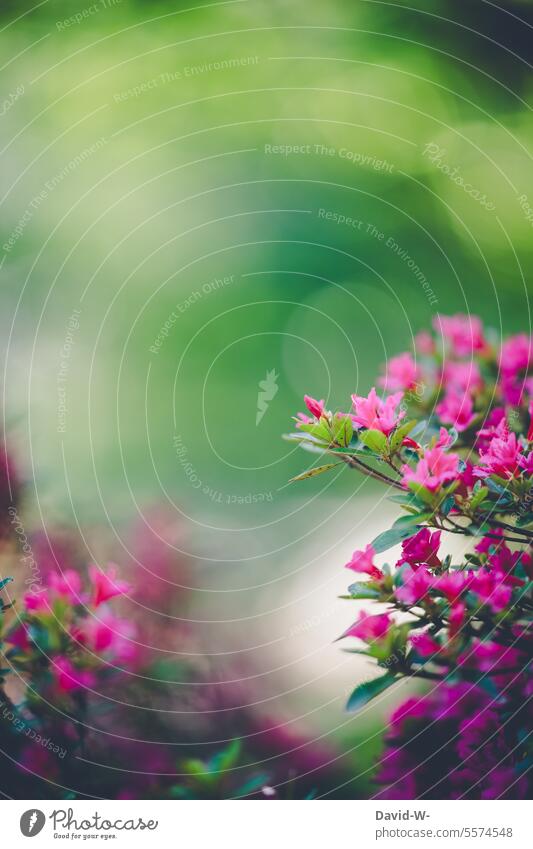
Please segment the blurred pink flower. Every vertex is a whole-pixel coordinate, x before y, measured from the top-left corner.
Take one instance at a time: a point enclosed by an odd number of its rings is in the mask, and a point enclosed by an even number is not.
[[[435,638],[426,632],[418,632],[418,631],[410,635],[410,640],[413,647],[419,656],[423,658],[433,657],[435,655],[440,651],[441,647]]]
[[[524,390],[529,394],[533,394],[533,380],[525,375],[533,359],[533,342],[532,338],[523,333],[509,338],[502,343],[499,359],[499,364],[501,372],[500,388],[505,402],[512,405],[517,405],[521,403]]]
[[[456,601],[452,606],[448,615],[449,625],[449,639],[453,639],[461,630],[465,621],[466,611],[466,604],[462,601]]]
[[[435,581],[434,588],[444,595],[451,604],[455,603],[459,599],[460,595],[468,589],[472,581],[473,576],[473,572],[457,570],[455,571],[446,573],[437,577]]]
[[[29,592],[24,595],[24,604],[27,610],[31,613],[49,613],[51,609],[50,602],[47,594],[43,589],[40,593]]]
[[[128,593],[131,589],[131,585],[117,577],[117,567],[110,562],[107,574],[101,571],[97,566],[93,565],[89,566],[89,573],[93,588],[92,602],[96,606],[116,596]]]
[[[360,611],[358,619],[342,636],[354,636],[368,643],[385,638],[393,622],[388,613],[373,615],[369,615],[363,611]]]
[[[420,376],[420,372],[411,353],[405,352],[394,357],[387,361],[385,376],[379,379],[378,383],[389,391],[399,390],[406,391],[413,389],[418,383]]]
[[[420,331],[415,337],[415,349],[421,354],[427,356],[432,356],[435,352],[435,343],[431,334],[426,331]]]
[[[480,391],[483,387],[483,382],[478,364],[472,360],[464,362],[447,361],[444,365],[441,378],[441,383],[448,391],[452,389],[459,393],[474,393]]]
[[[76,669],[70,660],[65,657],[60,657],[55,660],[52,670],[59,689],[67,693],[82,689],[94,687],[95,682],[95,677],[93,673],[88,670],[84,670]]]
[[[505,575],[501,573],[483,567],[476,572],[473,578],[470,589],[478,596],[480,603],[490,608],[494,613],[498,613],[504,610],[510,602],[512,594],[512,587],[505,582]]]
[[[120,662],[132,662],[137,659],[139,652],[138,648],[134,641],[136,630],[135,626],[127,620],[116,617],[110,609],[104,606],[99,608],[97,614],[87,617],[74,632],[73,636],[97,654],[105,655],[107,659]]]
[[[412,605],[417,604],[427,598],[428,592],[432,585],[435,577],[425,568],[412,569],[409,565],[402,570],[402,585],[396,589],[395,596],[398,600],[407,605]]]
[[[486,448],[494,436],[498,435],[498,427],[505,418],[505,409],[502,407],[495,407],[485,419],[483,423],[483,427],[477,431],[476,440],[476,445],[477,449]]]
[[[67,569],[61,573],[57,572],[50,572],[48,578],[49,587],[52,593],[63,598],[73,605],[79,604],[81,600],[81,595],[82,583],[79,573],[71,569]]]
[[[443,338],[447,342],[452,354],[456,356],[470,356],[475,352],[481,351],[487,348],[483,333],[483,326],[480,318],[472,315],[458,314],[451,316],[444,316],[439,314],[433,321],[433,327]]]
[[[436,412],[442,422],[455,427],[459,433],[469,428],[475,419],[473,412],[473,402],[471,398],[468,394],[460,394],[452,389],[446,393],[442,401],[436,407]]]

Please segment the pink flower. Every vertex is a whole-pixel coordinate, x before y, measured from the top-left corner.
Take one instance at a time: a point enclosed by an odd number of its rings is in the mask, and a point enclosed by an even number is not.
[[[491,609],[494,613],[498,613],[504,610],[510,602],[512,594],[512,587],[505,582],[505,575],[494,571],[489,570],[483,567],[477,571],[472,581],[471,589],[479,598],[481,603]]]
[[[468,497],[474,486],[478,481],[478,478],[475,473],[475,469],[472,463],[467,460],[463,469],[459,474],[460,484],[456,491],[456,492],[464,497]]]
[[[354,551],[351,560],[344,566],[356,572],[368,574],[373,580],[381,580],[383,577],[383,572],[373,563],[373,559],[376,553],[371,545],[367,545],[364,551]]]
[[[471,356],[474,351],[481,351],[487,348],[483,333],[483,326],[479,317],[462,314],[457,314],[453,316],[446,316],[438,315],[433,322],[433,326],[436,332],[441,334],[443,339],[447,341],[451,351],[456,356]]]
[[[95,682],[94,674],[89,671],[76,669],[70,660],[65,657],[55,659],[53,671],[59,689],[67,693],[82,689],[94,687]]]
[[[503,580],[507,583],[517,586],[521,586],[523,582],[512,574],[519,563],[522,565],[528,575],[531,567],[532,559],[530,555],[524,551],[513,551],[501,540],[488,537],[484,537],[476,547],[476,552],[487,554],[487,565],[495,572],[499,573]],[[493,533],[501,536],[503,532],[496,528]]]
[[[403,477],[402,484],[407,487],[410,482],[419,484],[432,491],[436,490],[445,483],[456,478],[458,474],[459,457],[455,454],[447,454],[440,448],[436,446],[427,450],[415,469],[407,465],[402,466]]]
[[[89,572],[93,587],[93,604],[96,606],[116,596],[125,594],[129,592],[131,588],[127,582],[118,579],[117,574],[117,567],[113,564],[109,564],[108,573],[102,572],[97,566],[89,566]]]
[[[77,572],[71,569],[67,569],[62,572],[50,572],[48,579],[51,591],[56,595],[64,599],[73,605],[80,603],[80,595],[82,587],[81,577]]]
[[[49,613],[51,609],[50,603],[47,595],[43,590],[38,593],[29,592],[24,595],[24,604],[28,612],[38,614]]]
[[[298,412],[297,415],[298,421],[296,421],[296,427],[300,427],[303,424],[311,424],[315,421],[313,417],[310,417],[305,414],[301,412]]]
[[[434,587],[441,594],[452,604],[458,600],[461,594],[468,589],[474,574],[470,571],[453,571],[441,575],[435,580]]]
[[[410,636],[411,644],[419,656],[423,658],[433,657],[435,655],[442,649],[436,639],[426,632],[416,632]]]
[[[452,443],[452,435],[444,427],[440,427],[438,440],[435,447],[444,448],[449,447]]]
[[[442,373],[441,383],[447,390],[452,389],[459,393],[474,393],[480,391],[483,387],[483,382],[478,364],[472,360],[465,362],[459,362],[449,361],[445,363]]]
[[[524,333],[513,336],[502,342],[499,359],[499,365],[503,373],[514,376],[518,371],[527,369],[531,361],[533,353],[533,340]]]
[[[421,354],[427,356],[432,356],[435,352],[435,343],[433,338],[429,332],[425,331],[420,331],[415,337],[415,349]]]
[[[519,476],[520,472],[520,462],[523,458],[515,433],[509,432],[505,420],[502,420],[497,428],[497,435],[490,440],[488,450],[481,450],[480,465],[475,467],[476,474],[480,477],[487,477],[494,474],[507,479]]]
[[[387,363],[385,376],[379,379],[379,384],[390,391],[399,390],[407,391],[413,389],[417,384],[420,376],[420,372],[411,353],[405,352],[390,359]]]
[[[494,537],[503,537],[503,529],[496,528],[491,531],[491,536],[485,536],[475,545],[475,551],[479,553],[488,554],[500,544],[500,540]]]
[[[128,621],[115,616],[109,608],[101,607],[96,616],[87,617],[75,632],[73,636],[96,653],[101,655],[105,654],[111,660],[121,662],[131,662],[137,659],[138,648],[134,640],[136,630],[134,625]]]
[[[368,643],[371,643],[385,638],[393,622],[388,613],[373,615],[369,615],[362,611],[360,611],[358,619],[342,636],[354,636]]]
[[[308,409],[315,418],[320,419],[320,418],[324,412],[325,403],[324,399],[319,401],[307,395],[304,395],[304,401]]]
[[[438,555],[441,537],[441,531],[436,531],[432,533],[426,526],[418,531],[415,535],[402,542],[402,555],[396,566],[399,566],[405,562],[409,563],[414,569],[420,564],[424,563],[433,568],[440,566],[441,562]]]
[[[405,411],[396,412],[397,407],[403,399],[403,392],[398,392],[382,400],[377,396],[375,388],[372,388],[367,399],[363,396],[351,395],[355,413],[352,417],[354,423],[366,428],[379,430],[387,436],[392,432],[405,415]]]
[[[466,394],[461,395],[452,389],[451,391],[447,392],[443,399],[436,407],[436,413],[444,424],[448,424],[455,427],[458,432],[464,431],[470,427],[475,418],[473,411],[473,403],[471,397]]]
[[[525,376],[533,357],[533,340],[525,334],[518,334],[503,342],[500,353],[499,364],[501,371],[501,379],[500,386],[504,400],[509,404],[516,405],[521,404],[524,389],[531,393],[533,389],[531,378]]]
[[[450,639],[457,635],[461,630],[465,620],[466,612],[466,607],[465,603],[461,601],[457,601],[452,606],[448,615],[449,625],[449,635]]]
[[[477,431],[476,441],[477,449],[486,448],[493,437],[499,435],[498,427],[505,418],[505,409],[502,407],[495,407],[486,418],[483,423],[484,426]]]
[[[27,651],[31,646],[28,627],[21,622],[6,635],[6,641],[23,651]]]
[[[396,589],[395,594],[396,598],[401,602],[408,605],[418,604],[427,598],[429,590],[434,580],[434,576],[426,569],[420,568],[415,571],[409,565],[402,570],[402,585]]]
[[[533,451],[526,456],[522,456],[519,461],[519,465],[523,472],[528,476],[533,476]]]
[[[458,663],[476,667],[483,672],[493,672],[498,671],[497,667],[505,665],[509,667],[515,664],[519,661],[519,653],[510,647],[503,646],[497,643],[486,640],[483,641],[475,637],[468,647],[458,658]]]

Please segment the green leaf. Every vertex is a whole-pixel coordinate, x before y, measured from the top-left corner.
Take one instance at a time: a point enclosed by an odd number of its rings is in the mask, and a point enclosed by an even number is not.
[[[293,482],[306,479],[312,477],[316,476],[325,472],[340,464],[341,463],[331,463],[316,467],[315,467],[301,474],[291,478],[289,482]]]
[[[415,523],[423,521],[427,518],[433,514],[430,513],[418,513],[416,517],[411,515],[412,516],[401,516],[395,520],[393,524],[393,528],[402,527],[407,527]]]
[[[348,591],[350,594],[350,598],[355,599],[378,599],[380,594],[379,591],[362,582],[355,582],[348,587]]]
[[[331,441],[331,434],[325,422],[321,421],[319,423],[311,424],[300,424],[300,430],[313,436],[320,440],[325,441],[329,444]]]
[[[464,527],[465,534],[476,537],[481,537],[491,530],[490,525],[486,523],[479,525],[472,523],[469,525]],[[497,543],[497,539],[495,539],[495,543]]]
[[[416,420],[412,420],[399,427],[389,438],[389,444],[391,452],[395,452],[401,445],[403,440],[413,428],[416,424]]]
[[[329,441],[320,440],[310,434],[306,433],[291,433],[289,434],[283,434],[282,438],[287,441],[304,443],[305,442],[310,442],[316,445],[322,445],[325,447],[329,447]]]
[[[406,539],[415,535],[419,529],[419,524],[411,525],[403,526],[396,526],[380,534],[373,540],[372,545],[376,553],[381,553],[391,548]],[[412,517],[404,517],[409,519]]]
[[[509,481],[495,475],[491,475],[493,476],[485,478],[485,482],[489,489],[499,494],[504,495],[509,495]]]
[[[180,771],[194,777],[201,782],[209,782],[212,778],[209,770],[206,764],[201,759],[187,759],[179,764]]]
[[[404,505],[416,506],[416,496],[410,493],[401,494],[392,496],[388,496],[388,500],[392,502]]]
[[[481,486],[476,490],[475,490],[470,503],[470,507],[472,511],[475,511],[482,503],[489,493],[488,487]]]
[[[341,416],[337,415],[334,419],[332,429],[334,441],[341,447],[346,448],[351,442],[353,434],[353,424],[350,416]]]
[[[240,740],[236,739],[231,742],[227,747],[214,755],[209,762],[209,767],[212,772],[224,772],[232,768],[237,762],[240,754],[241,748]]]
[[[252,777],[237,789],[236,794],[239,797],[249,795],[258,791],[264,786],[268,784],[272,777],[264,773]]]
[[[533,513],[529,512],[529,513],[523,515],[518,518],[515,523],[517,527],[526,527],[533,523]]]
[[[439,510],[445,517],[449,514],[455,503],[455,499],[454,499],[453,495],[449,495],[449,496],[445,498],[439,506]]]
[[[386,690],[397,680],[395,676],[387,672],[386,674],[371,681],[365,682],[357,686],[352,693],[348,701],[346,709],[350,712],[354,712],[367,704],[374,698]]]
[[[413,481],[410,481],[408,485],[409,489],[422,501],[426,504],[431,506],[434,501],[434,497],[433,493],[421,484]]]
[[[359,431],[359,440],[375,453],[382,454],[387,446],[387,439],[383,433],[379,430],[369,429],[371,430]]]

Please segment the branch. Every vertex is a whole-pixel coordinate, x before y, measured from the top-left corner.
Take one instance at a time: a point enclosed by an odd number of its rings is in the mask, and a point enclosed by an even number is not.
[[[404,492],[405,492],[405,489],[399,482],[368,466],[362,461],[352,455],[342,454],[336,454],[336,456],[340,456],[344,462],[348,464],[352,468],[360,470],[368,476],[387,484]]]

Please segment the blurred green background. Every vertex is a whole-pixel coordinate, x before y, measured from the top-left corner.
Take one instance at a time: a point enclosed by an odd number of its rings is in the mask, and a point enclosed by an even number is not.
[[[161,503],[187,531],[182,546],[194,568],[192,621],[208,655],[216,647],[223,663],[243,659],[253,671],[254,701],[347,750],[374,728],[374,719],[346,717],[342,706],[354,678],[367,673],[332,642],[355,615],[335,597],[345,589],[344,558],[384,526],[392,512],[379,490],[348,473],[287,485],[310,459],[281,439],[305,392],[345,408],[351,392],[367,392],[386,357],[405,349],[438,312],[476,312],[500,332],[529,328],[530,259],[532,254],[531,77],[533,11],[530,3],[345,0],[241,0],[200,4],[125,0],[2,2],[1,219],[2,328],[6,425],[23,466],[36,523],[106,527],[121,554],[123,524]],[[274,370],[276,391],[257,425],[259,385]],[[363,769],[376,745],[373,739],[352,756]]]

